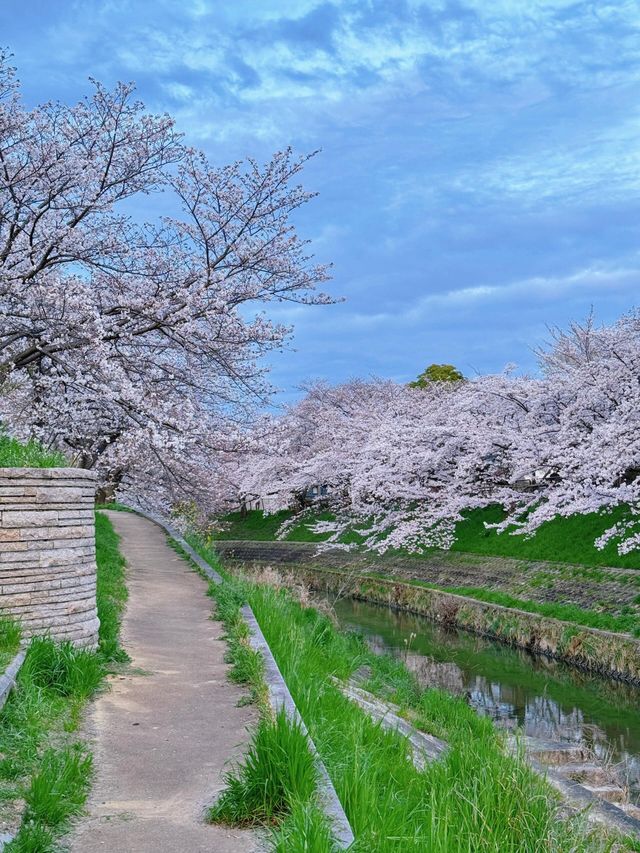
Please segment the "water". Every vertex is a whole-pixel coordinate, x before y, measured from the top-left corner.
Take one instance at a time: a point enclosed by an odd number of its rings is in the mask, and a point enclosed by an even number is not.
[[[498,726],[510,729],[520,728],[527,735],[542,739],[580,744],[590,748],[599,758],[617,765],[622,777],[630,785],[630,801],[640,804],[640,689],[597,676],[583,673],[567,665],[464,632],[444,628],[424,618],[380,606],[344,599],[334,605],[341,626],[361,632],[374,649],[401,655],[423,686],[437,686],[450,692],[465,695],[478,712],[492,717]]]

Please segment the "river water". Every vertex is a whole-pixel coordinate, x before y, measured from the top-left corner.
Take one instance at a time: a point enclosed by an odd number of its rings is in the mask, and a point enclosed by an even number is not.
[[[592,749],[598,757],[617,766],[622,777],[630,786],[630,801],[640,804],[640,689],[597,676],[583,673],[562,663],[461,631],[444,628],[424,618],[388,608],[342,598],[334,606],[338,619],[344,628],[361,632],[373,649],[400,655],[424,687],[436,686],[456,694],[463,694],[479,713],[491,716],[499,727],[511,729],[519,728],[527,735],[542,739],[580,744]]]

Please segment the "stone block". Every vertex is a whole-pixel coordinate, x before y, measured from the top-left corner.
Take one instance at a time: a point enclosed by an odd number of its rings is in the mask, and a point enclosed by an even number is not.
[[[59,517],[57,511],[44,508],[43,509],[29,510],[14,509],[9,510],[0,507],[0,526],[2,529],[15,528],[41,527],[44,525],[53,525],[57,524]]]

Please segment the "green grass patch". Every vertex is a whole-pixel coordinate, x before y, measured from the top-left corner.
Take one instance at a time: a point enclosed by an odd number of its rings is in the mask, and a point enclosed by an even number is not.
[[[235,683],[247,685],[251,691],[251,699],[257,703],[263,715],[268,713],[268,700],[264,677],[264,663],[260,654],[251,647],[249,640],[249,629],[239,610],[244,602],[243,594],[237,587],[229,583],[219,584],[209,583],[209,595],[216,601],[216,615],[225,626],[227,646],[226,661],[232,665],[228,675]]]
[[[228,540],[241,539],[264,541],[275,539],[278,529],[285,521],[291,517],[292,513],[288,509],[271,514],[266,514],[259,510],[253,510],[246,513],[236,512],[228,514],[221,519],[224,529],[215,533],[215,538]]]
[[[602,550],[596,549],[593,543],[606,529],[619,522],[625,521],[630,515],[627,506],[620,506],[606,512],[558,517],[543,524],[530,539],[519,535],[511,535],[507,532],[499,534],[494,530],[485,528],[485,523],[499,523],[504,516],[502,509],[496,506],[467,512],[464,522],[458,524],[456,530],[457,541],[451,550],[509,557],[528,560],[542,560],[575,563],[592,566],[607,566],[640,569],[640,554],[636,552],[626,555],[619,555],[615,543],[611,542]]]
[[[25,823],[39,823],[49,828],[61,829],[67,827],[69,818],[81,811],[87,796],[92,765],[92,758],[79,743],[61,750],[49,749],[44,753],[38,773],[33,777],[25,798],[26,802]]]
[[[96,560],[98,565],[97,584],[97,606],[100,623],[99,632],[99,650],[106,661],[125,662],[130,658],[120,646],[120,625],[128,594],[125,579],[125,561],[119,549],[119,539],[108,517],[97,511],[96,516]]]
[[[35,468],[68,467],[69,463],[62,453],[45,449],[37,441],[33,440],[23,443],[9,436],[4,432],[0,431],[0,467],[31,467]]]
[[[316,788],[316,770],[309,749],[306,735],[299,725],[289,721],[283,710],[273,719],[265,715],[260,720],[248,751],[241,764],[225,775],[225,789],[216,804],[210,810],[209,817],[212,821],[237,826],[268,825],[277,823],[290,813],[294,803],[310,801]]]
[[[21,632],[20,625],[15,621],[8,617],[0,617],[0,673],[4,670],[11,661],[18,651],[21,638]]]
[[[210,810],[209,819],[213,822],[242,826],[261,825],[270,828],[270,846],[274,853],[319,853],[333,851],[334,847],[328,822],[316,799],[317,772],[304,734],[299,725],[291,724],[283,714],[273,715],[264,678],[264,660],[249,644],[249,629],[239,610],[246,600],[243,588],[227,580],[222,584],[209,583],[209,595],[216,601],[216,616],[225,626],[227,646],[226,660],[232,665],[229,675],[232,681],[247,685],[251,691],[251,699],[259,707],[260,717],[245,759],[225,777],[226,787],[218,801]],[[224,577],[224,572],[215,553],[195,536],[187,536],[190,544]]]
[[[68,829],[71,819],[82,811],[90,785],[92,764],[91,754],[76,735],[81,711],[86,702],[99,688],[108,669],[126,657],[119,644],[120,619],[126,598],[124,582],[124,561],[118,550],[118,540],[108,519],[98,513],[96,521],[97,581],[98,612],[101,618],[99,650],[95,652],[76,648],[69,642],[55,642],[48,637],[32,639],[14,690],[0,713],[0,808],[9,824],[23,818],[17,836],[4,849],[9,853],[47,853],[59,850],[57,837]],[[15,640],[13,632],[7,629],[6,636]]]
[[[72,697],[81,703],[95,692],[105,674],[105,669],[100,656],[94,652],[77,648],[67,641],[59,643],[45,637],[38,637],[31,641],[27,656],[20,672],[20,679],[30,684],[38,690],[49,691],[56,696]]]
[[[4,849],[13,853],[41,849],[33,844],[48,844],[43,850],[55,849],[53,842],[56,835],[65,830],[71,817],[81,811],[90,782],[91,758],[84,746],[76,741],[73,734],[77,728],[80,708],[98,687],[104,673],[102,661],[96,653],[76,649],[68,643],[57,643],[47,638],[32,640],[15,688],[0,715],[0,796],[4,807],[18,809],[21,799],[27,803],[18,836]]]

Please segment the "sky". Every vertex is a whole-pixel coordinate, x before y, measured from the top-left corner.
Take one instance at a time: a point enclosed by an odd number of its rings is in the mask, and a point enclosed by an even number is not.
[[[466,376],[499,371],[513,363],[523,372],[536,371],[535,349],[549,339],[548,327],[584,319],[593,308],[597,321],[610,322],[639,303],[640,255],[638,232],[640,201],[640,3],[633,1],[495,0],[71,0],[0,0],[0,44],[12,50],[28,105],[51,99],[73,102],[90,91],[89,76],[109,85],[121,80],[137,82],[139,96],[153,112],[171,112],[187,139],[220,165],[251,155],[266,161],[273,151],[292,145],[299,154],[321,149],[304,170],[304,186],[320,194],[295,216],[300,235],[309,239],[317,261],[333,263],[329,293],[345,300],[326,307],[284,306],[276,318],[296,326],[292,348],[274,357],[272,379],[285,400],[296,396],[299,384],[314,377],[336,382],[370,374],[407,382],[432,363],[454,363]]]

